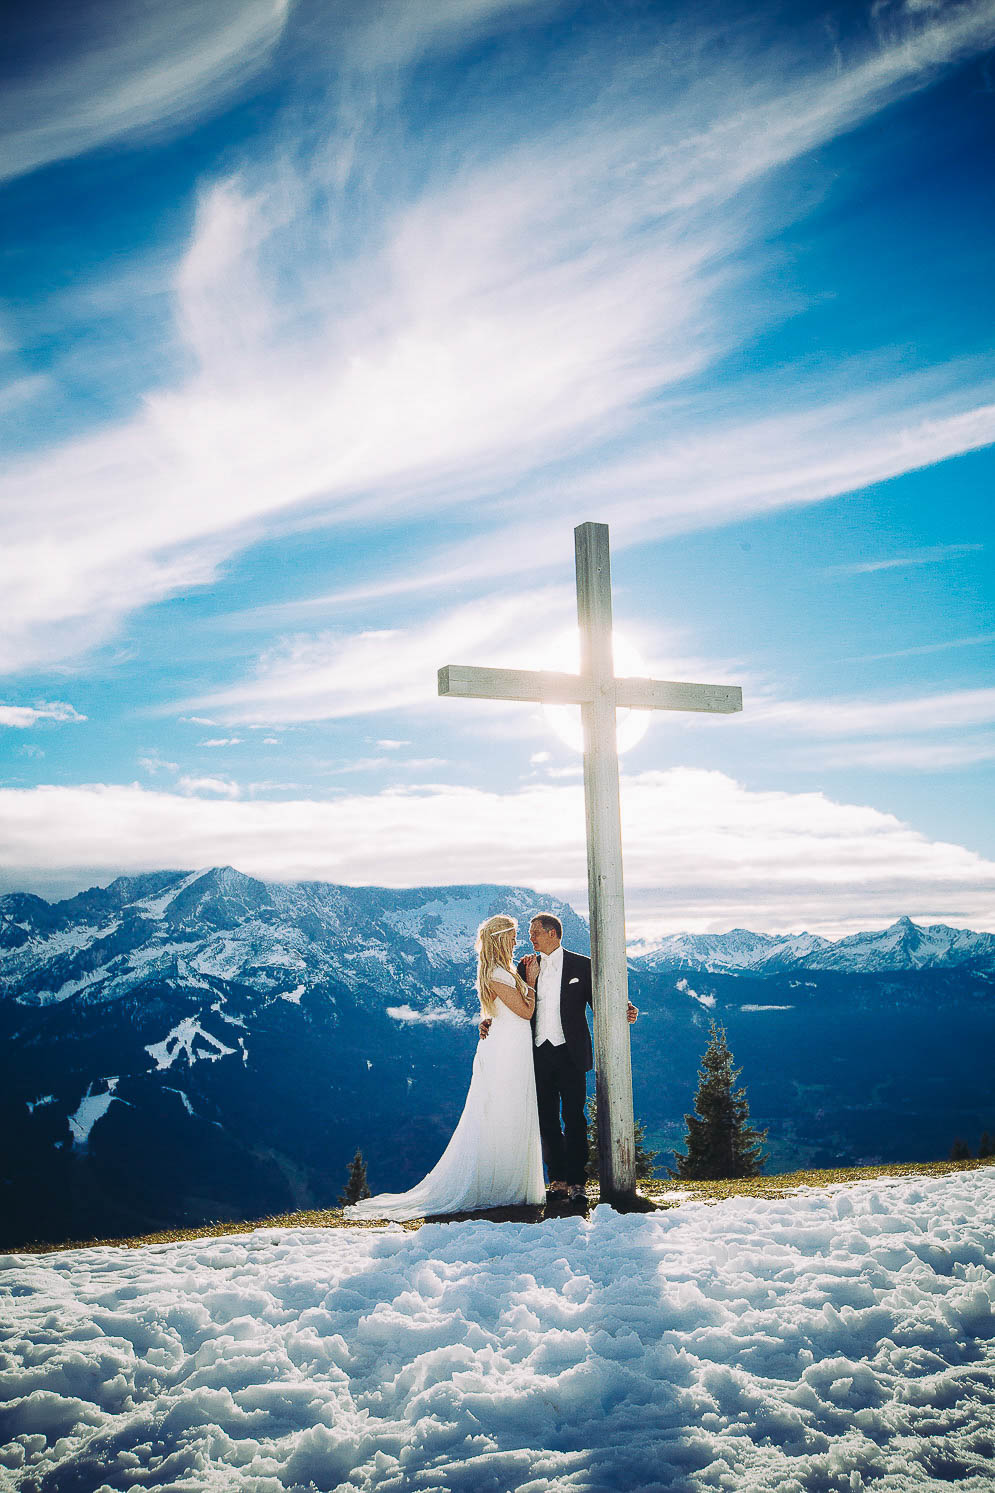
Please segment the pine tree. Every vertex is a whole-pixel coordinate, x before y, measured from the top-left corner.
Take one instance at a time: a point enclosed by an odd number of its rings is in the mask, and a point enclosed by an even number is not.
[[[338,1206],[343,1207],[371,1196],[367,1180],[365,1163],[361,1151],[358,1147],[355,1155],[349,1167],[348,1181],[338,1200]]]
[[[733,1069],[733,1056],[727,1045],[725,1028],[710,1022],[710,1040],[703,1056],[695,1102],[695,1113],[686,1115],[686,1153],[675,1152],[676,1169],[669,1169],[671,1176],[686,1179],[727,1179],[760,1175],[766,1157],[761,1149],[768,1131],[758,1131],[749,1124],[749,1108],[744,1087],[733,1088],[742,1069]]]
[[[982,1134],[979,1143],[977,1155],[979,1159],[987,1158],[995,1156],[995,1139],[986,1129]]]
[[[949,1159],[952,1161],[958,1161],[971,1159],[971,1153],[969,1148],[965,1142],[960,1137],[956,1137],[951,1148]]]
[[[634,1120],[635,1174],[637,1181],[652,1177],[654,1173],[654,1163],[658,1152],[646,1146],[643,1122]],[[588,1158],[586,1170],[586,1181],[591,1182],[597,1181],[599,1176],[597,1128],[597,1096],[592,1096],[588,1103]]]

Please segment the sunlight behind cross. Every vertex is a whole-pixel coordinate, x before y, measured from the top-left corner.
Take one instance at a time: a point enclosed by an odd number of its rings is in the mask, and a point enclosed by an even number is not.
[[[543,707],[543,715],[558,737],[568,746],[580,754],[585,749],[580,707],[575,705],[560,705],[545,703]],[[550,667],[560,672],[580,674],[581,654],[579,630],[566,630],[554,638],[544,653]],[[620,707],[616,711],[616,732],[617,750],[620,756],[630,750],[644,738],[650,726],[651,716],[649,712]],[[620,676],[647,677],[648,669],[638,650],[624,634],[615,629],[613,633],[613,652],[615,673]]]

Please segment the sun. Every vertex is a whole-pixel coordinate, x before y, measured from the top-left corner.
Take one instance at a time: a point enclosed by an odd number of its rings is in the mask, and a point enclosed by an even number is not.
[[[544,705],[543,709],[548,722],[564,743],[579,752],[584,751],[580,707],[573,705]],[[543,652],[548,660],[547,667],[558,671],[576,673],[580,671],[580,639],[577,630],[564,632],[551,640],[549,648]],[[616,740],[619,754],[626,752],[643,739],[649,726],[651,712],[620,709],[617,713]],[[649,670],[635,647],[619,631],[613,631],[613,653],[615,673],[620,676],[647,677]]]

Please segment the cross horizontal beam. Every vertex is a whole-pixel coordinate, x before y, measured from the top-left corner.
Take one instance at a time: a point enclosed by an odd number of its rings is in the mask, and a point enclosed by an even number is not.
[[[589,704],[595,699],[595,683],[578,674],[448,665],[438,671],[438,695],[465,698],[498,699],[554,704]],[[689,711],[709,713],[734,713],[742,710],[742,690],[736,686],[698,684],[625,677],[608,679],[600,685],[600,694],[613,694],[615,707],[635,709]]]
[[[588,703],[594,699],[594,684],[576,674],[450,665],[438,670],[438,692],[440,696],[497,699],[546,703]]]
[[[743,710],[742,689],[737,686],[661,681],[648,678],[630,677],[614,679],[615,706],[636,709],[651,709],[716,713],[734,713]]]

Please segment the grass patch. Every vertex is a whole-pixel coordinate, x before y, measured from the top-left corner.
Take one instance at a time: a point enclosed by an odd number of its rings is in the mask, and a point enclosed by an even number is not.
[[[782,1199],[804,1187],[822,1188],[880,1178],[907,1178],[917,1176],[937,1176],[995,1166],[994,1158],[958,1161],[893,1163],[874,1166],[802,1171],[743,1179],[707,1181],[690,1181],[654,1178],[639,1182],[639,1191],[650,1200],[660,1199],[659,1207],[676,1207],[684,1200],[716,1203],[739,1197]],[[348,1220],[340,1207],[296,1212],[243,1221],[210,1221],[194,1227],[170,1229],[127,1238],[93,1238],[55,1243],[34,1241],[1,1252],[39,1255],[70,1249],[104,1247],[136,1248],[145,1245],[166,1244],[244,1234],[260,1229],[342,1228],[360,1230],[380,1229],[383,1222]],[[494,1221],[542,1221],[543,1209],[510,1208],[473,1214],[448,1215],[440,1221],[454,1222],[473,1218]],[[399,1224],[406,1231],[417,1231],[426,1220],[420,1219]],[[598,1188],[594,1184],[587,1188],[592,1206],[598,1203]]]
[[[941,1176],[995,1165],[995,1158],[954,1161],[893,1163],[861,1167],[806,1170],[741,1179],[707,1181],[652,1178],[639,1184],[641,1191],[651,1198],[667,1193],[682,1193],[690,1200],[716,1202],[736,1197],[783,1198],[803,1187],[823,1188],[838,1184],[848,1184],[879,1178],[906,1178],[916,1176]]]

